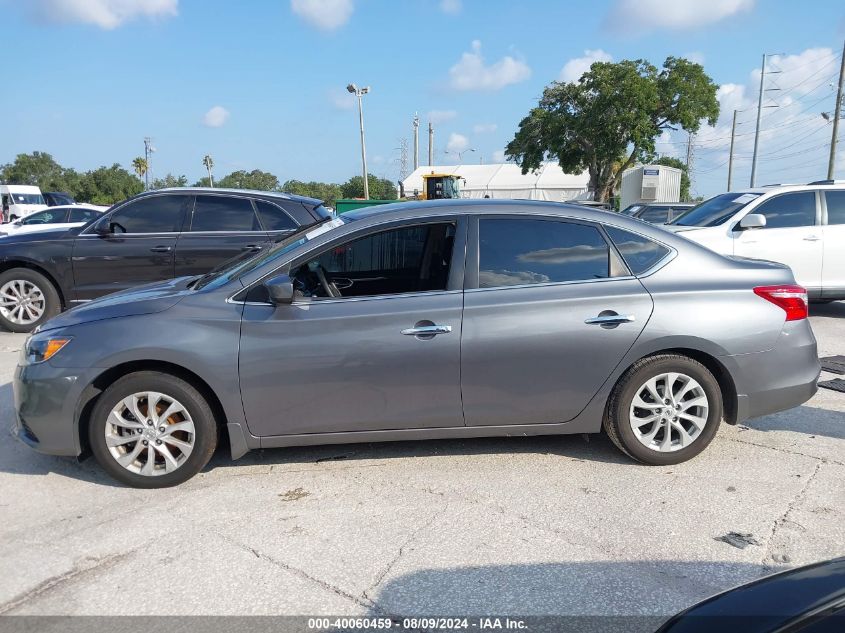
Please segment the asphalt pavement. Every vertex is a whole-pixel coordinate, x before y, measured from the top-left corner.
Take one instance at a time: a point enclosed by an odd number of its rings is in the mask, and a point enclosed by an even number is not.
[[[778,570],[845,554],[845,394],[822,390],[803,406],[734,427],[723,425],[711,446],[698,458],[676,467],[649,467],[635,464],[619,453],[603,435],[410,442],[263,450],[233,463],[221,450],[202,474],[178,488],[150,491],[128,489],[109,479],[94,462],[38,455],[10,435],[13,411],[10,381],[24,336],[1,333],[0,342],[0,568],[0,614],[177,615],[305,614],[350,615],[514,614],[523,615],[584,614],[669,615],[713,593]],[[845,301],[812,309],[821,355],[845,354]]]

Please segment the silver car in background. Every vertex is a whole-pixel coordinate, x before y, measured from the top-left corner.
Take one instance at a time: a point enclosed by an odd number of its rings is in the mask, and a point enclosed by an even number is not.
[[[134,487],[162,487],[182,483],[203,468],[224,436],[235,459],[257,448],[393,440],[605,432],[624,453],[645,464],[668,465],[691,459],[711,442],[722,420],[730,424],[801,404],[815,394],[820,367],[807,313],[807,296],[785,265],[727,258],[639,220],[579,206],[523,201],[447,200],[389,205],[354,212],[297,233],[262,253],[201,277],[175,279],[104,297],[53,318],[27,341],[14,381],[18,436],[38,451],[60,455],[93,455],[110,475]]]

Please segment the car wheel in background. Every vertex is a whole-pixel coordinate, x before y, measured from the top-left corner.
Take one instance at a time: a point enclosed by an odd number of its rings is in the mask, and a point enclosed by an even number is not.
[[[58,293],[52,283],[41,273],[25,268],[14,268],[0,274],[0,325],[13,332],[23,333],[31,331],[45,321],[59,313],[61,307]]]
[[[704,365],[688,357],[674,354],[663,354],[643,359],[634,364],[620,379],[610,397],[604,420],[604,427],[610,438],[622,451],[638,461],[653,465],[667,465],[680,463],[697,455],[711,442],[717,431],[723,415],[723,399],[718,381]]]
[[[170,374],[153,371],[143,371],[128,375],[116,381],[102,393],[93,409],[89,426],[89,439],[92,452],[105,471],[117,480],[137,488],[161,488],[177,485],[191,478],[207,464],[217,446],[218,428],[214,415],[207,401],[191,384]]]

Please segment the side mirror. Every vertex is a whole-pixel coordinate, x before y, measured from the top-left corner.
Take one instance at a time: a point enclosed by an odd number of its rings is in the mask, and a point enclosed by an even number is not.
[[[294,290],[292,281],[287,274],[280,274],[265,281],[264,285],[268,292],[269,298],[274,305],[291,304],[294,297]]]
[[[111,225],[107,218],[103,220],[98,222],[94,226],[92,230],[96,235],[103,236],[107,236],[113,233]]]
[[[750,213],[743,217],[739,224],[739,228],[742,230],[761,228],[765,227],[767,222],[765,215],[760,214]]]

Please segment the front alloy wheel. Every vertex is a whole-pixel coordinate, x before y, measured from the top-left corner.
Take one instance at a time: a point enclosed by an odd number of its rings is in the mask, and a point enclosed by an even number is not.
[[[14,279],[7,282],[0,287],[0,315],[11,323],[23,326],[31,326],[42,318],[46,307],[46,299],[41,289],[30,281],[22,279]]]
[[[173,472],[185,463],[193,451],[196,433],[194,423],[186,408],[176,399],[161,393],[149,391],[132,394],[123,399],[112,409],[105,426],[105,441],[111,455],[122,467],[133,473],[148,476],[158,476]]]
[[[218,432],[217,422],[208,401],[194,385],[174,375],[156,371],[141,371],[119,378],[99,396],[91,414],[88,432],[91,450],[103,469],[116,479],[131,486],[141,488],[160,488],[180,484],[197,474],[208,462],[216,448]]]

